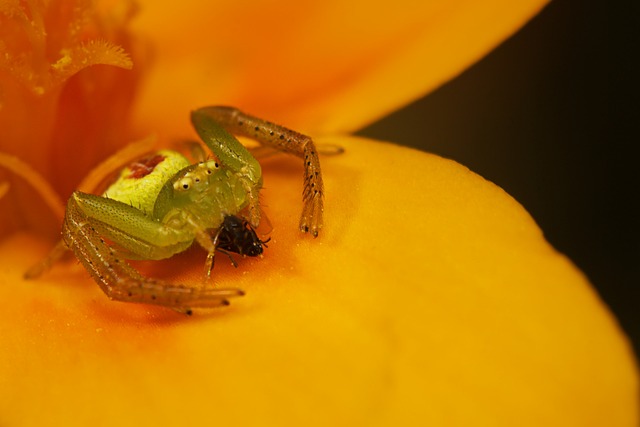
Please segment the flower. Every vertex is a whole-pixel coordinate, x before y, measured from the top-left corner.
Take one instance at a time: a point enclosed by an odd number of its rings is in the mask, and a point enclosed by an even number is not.
[[[133,4],[121,1],[121,7],[105,10],[82,0],[73,1],[55,0],[44,2],[0,1],[0,127],[2,131],[1,148],[4,152],[17,157],[33,168],[42,176],[64,197],[68,196],[88,170],[117,147],[126,144],[128,132],[127,119],[135,88],[144,68],[140,63],[133,72],[130,55],[139,56],[139,48],[128,34],[126,25],[134,14]],[[43,234],[55,229],[50,215],[45,215],[34,201],[37,197],[24,189],[19,180],[11,179],[17,191],[10,191],[0,205],[0,235],[6,234],[17,227],[27,226]],[[93,67],[98,64],[105,64],[110,66]]]
[[[634,425],[637,421],[637,375],[628,343],[581,273],[548,245],[528,213],[503,191],[454,162],[393,145],[337,135],[351,131],[431,89],[479,57],[539,9],[541,2],[426,2],[422,5],[323,2],[279,6],[258,2],[215,4],[185,0],[173,11],[161,2],[141,2],[137,19],[129,2],[91,4],[84,2],[0,2],[2,51],[23,59],[0,63],[2,150],[8,153],[0,161],[35,184],[36,193],[9,173],[2,178],[0,213],[4,226],[0,250],[0,296],[3,302],[0,326],[0,425],[168,424],[172,423],[402,425]],[[22,273],[47,252],[56,222],[37,194],[44,194],[55,209],[96,162],[134,138],[155,130],[164,141],[189,135],[187,112],[197,106],[224,102],[319,137],[317,141],[345,146],[345,155],[323,158],[326,189],[326,226],[318,240],[303,237],[295,228],[300,209],[301,167],[285,156],[265,163],[264,204],[275,228],[265,259],[243,260],[238,269],[219,263],[215,271],[218,286],[241,286],[248,295],[214,314],[189,318],[162,308],[109,302],[78,264],[62,263],[36,281],[22,281]],[[205,256],[195,248],[164,263],[143,266],[154,274],[180,281],[198,281]],[[74,53],[88,46],[97,46],[90,58],[109,57],[104,63],[55,80],[56,69],[76,70]],[[132,57],[132,72],[122,51],[112,46],[120,46]],[[14,64],[33,64],[28,72]],[[141,39],[146,33],[155,52]],[[35,179],[29,165],[46,180]]]

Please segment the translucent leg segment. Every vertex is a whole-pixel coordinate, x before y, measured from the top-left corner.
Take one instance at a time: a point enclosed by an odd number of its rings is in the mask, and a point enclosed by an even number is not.
[[[191,115],[205,114],[217,122],[228,131],[233,134],[249,137],[264,145],[296,156],[304,160],[303,209],[299,225],[301,231],[310,233],[316,237],[323,224],[323,205],[324,189],[318,153],[311,138],[282,126],[251,116],[231,107],[216,106],[198,109]]]
[[[189,314],[192,308],[199,307],[207,308],[228,305],[228,298],[245,295],[242,290],[235,288],[220,288],[198,287],[170,283],[165,281],[151,279],[143,277],[132,267],[121,258],[114,249],[110,247],[96,231],[92,224],[92,220],[85,215],[72,196],[67,207],[67,212],[63,226],[63,238],[66,245],[73,250],[76,256],[110,299],[126,302],[145,303],[170,307]]]
[[[24,278],[29,280],[34,279],[38,277],[42,274],[50,269],[52,265],[56,262],[66,253],[68,249],[66,245],[63,240],[59,240],[54,247],[44,259],[38,263],[29,268],[24,274]]]

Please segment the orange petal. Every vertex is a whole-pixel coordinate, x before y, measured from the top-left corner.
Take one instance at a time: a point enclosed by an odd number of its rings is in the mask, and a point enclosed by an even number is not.
[[[638,425],[638,378],[628,342],[582,274],[563,256],[552,250],[527,212],[499,188],[451,161],[397,146],[347,138],[323,140],[346,147],[345,154],[323,159],[326,190],[326,226],[318,240],[297,233],[302,169],[295,159],[280,156],[265,164],[264,204],[275,228],[264,259],[242,259],[238,270],[220,261],[216,266],[217,286],[242,286],[248,295],[214,314],[186,317],[165,309],[109,301],[76,262],[59,265],[39,280],[24,282],[20,275],[48,249],[38,240],[20,233],[0,243],[0,318],[0,419],[2,425],[165,425],[169,424],[282,425],[610,426]],[[192,249],[169,263],[173,277],[200,276],[205,255]]]
[[[161,118],[170,135],[185,130],[185,112],[197,107],[212,104],[228,104],[314,134],[353,131],[414,100],[461,72],[514,32],[543,7],[545,0],[511,1],[507,0],[473,1],[355,1],[274,2],[246,1],[224,2],[181,1],[179,10],[164,1],[142,1],[140,18],[134,23],[138,31],[148,34],[157,44],[157,60],[137,107],[138,122],[147,130]]]

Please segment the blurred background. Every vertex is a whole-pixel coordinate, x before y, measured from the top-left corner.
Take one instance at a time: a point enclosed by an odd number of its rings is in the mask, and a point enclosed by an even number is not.
[[[463,74],[424,98],[359,132],[363,136],[400,143],[453,159],[502,187],[530,212],[554,247],[569,256],[588,277],[633,341],[637,356],[640,352],[640,223],[634,201],[640,195],[638,157],[632,155],[632,145],[638,144],[637,98],[630,82],[638,48],[633,42],[640,10],[640,3],[629,4],[627,9],[614,3],[555,0],[519,32]]]

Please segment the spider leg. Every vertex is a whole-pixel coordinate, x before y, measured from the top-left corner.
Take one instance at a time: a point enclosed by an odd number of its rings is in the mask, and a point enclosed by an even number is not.
[[[213,249],[208,252],[207,258],[205,262],[205,266],[204,271],[205,280],[211,280],[211,273],[214,267],[215,261],[215,252],[217,251],[222,253],[226,255],[230,260],[233,266],[237,269],[238,265],[232,256],[230,252],[226,250],[219,247],[219,237],[222,231],[224,231],[220,227],[216,232],[211,241]]]
[[[177,148],[185,151],[189,153],[192,158],[197,162],[202,162],[207,160],[210,156],[205,150],[200,142],[193,140],[184,140],[176,144]]]
[[[111,299],[126,302],[145,303],[170,307],[189,314],[192,307],[215,307],[229,304],[228,298],[240,296],[244,294],[242,290],[235,288],[217,288],[197,287],[146,278],[139,274],[136,270],[123,260],[113,248],[109,246],[96,230],[94,224],[95,220],[87,216],[80,207],[75,197],[71,197],[68,204],[62,231],[64,242],[71,249],[103,291]]]
[[[56,244],[47,255],[46,257],[39,262],[28,269],[24,274],[24,278],[28,280],[37,278],[38,277],[51,268],[53,264],[59,260],[69,250],[63,240],[59,240]]]
[[[204,141],[207,142],[207,135],[200,131],[204,122],[208,124],[212,120],[230,133],[251,138],[263,145],[294,155],[304,160],[303,209],[299,225],[300,231],[309,232],[316,237],[323,224],[323,205],[324,189],[318,153],[312,139],[307,136],[286,128],[244,113],[232,107],[213,106],[201,108],[192,112],[192,122]]]
[[[207,258],[205,263],[205,267],[204,271],[205,281],[211,280],[211,273],[214,267],[215,261],[215,251],[218,244],[220,233],[222,232],[222,228],[219,228],[211,240],[211,245],[208,250]]]
[[[224,123],[220,123],[213,117],[201,110],[195,110],[191,116],[193,125],[202,140],[225,166],[229,170],[235,174],[248,197],[248,213],[251,224],[257,227],[260,221],[259,192],[262,185],[262,173],[260,164],[242,144],[231,134],[225,128]]]

